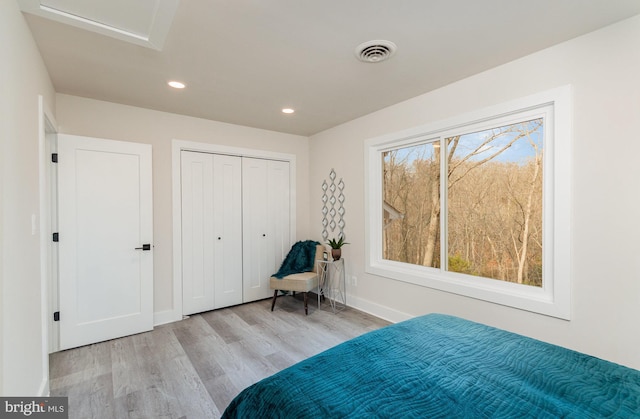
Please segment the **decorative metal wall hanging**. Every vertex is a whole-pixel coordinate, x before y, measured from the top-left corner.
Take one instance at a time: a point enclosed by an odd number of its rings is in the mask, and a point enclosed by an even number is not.
[[[344,218],[345,212],[344,203],[345,199],[344,192],[345,184],[341,177],[337,182],[335,169],[331,169],[328,180],[325,179],[322,184],[322,201],[323,205],[322,210],[322,225],[323,227],[322,236],[325,241],[330,236],[340,238],[345,238],[344,232],[345,224]]]

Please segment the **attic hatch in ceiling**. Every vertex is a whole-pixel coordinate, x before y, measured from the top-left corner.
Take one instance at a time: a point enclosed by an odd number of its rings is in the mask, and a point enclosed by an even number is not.
[[[18,0],[22,11],[73,26],[145,47],[160,51],[163,47],[180,0],[61,0]]]

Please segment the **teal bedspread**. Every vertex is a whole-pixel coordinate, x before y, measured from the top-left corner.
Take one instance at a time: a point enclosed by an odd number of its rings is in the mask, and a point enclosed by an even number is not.
[[[431,314],[396,324],[362,335],[288,368],[247,388],[232,401],[223,414],[223,418],[456,418],[593,418],[612,417],[625,418],[640,417],[640,372],[590,356],[508,332],[450,316]]]

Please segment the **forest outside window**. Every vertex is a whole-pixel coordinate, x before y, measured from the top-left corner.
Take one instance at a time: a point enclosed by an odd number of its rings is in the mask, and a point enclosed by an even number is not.
[[[471,275],[542,287],[542,250],[543,246],[542,211],[542,191],[544,140],[544,119],[539,118],[471,133],[459,134],[444,139],[442,153],[440,140],[388,150],[382,153],[383,171],[383,205],[391,205],[402,217],[388,218],[383,223],[383,258],[396,261],[437,268]],[[440,234],[441,213],[445,227],[446,235]],[[444,203],[440,191],[442,185],[446,190]],[[439,161],[444,157],[444,165]]]
[[[549,92],[444,122],[368,141],[365,150],[368,156],[369,210],[367,265],[368,272],[485,300],[563,318],[569,318],[570,261],[569,244],[569,177],[570,115],[568,111],[568,88]]]

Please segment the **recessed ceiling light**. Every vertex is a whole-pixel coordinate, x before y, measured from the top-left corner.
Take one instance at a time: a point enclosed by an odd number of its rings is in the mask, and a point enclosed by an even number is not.
[[[291,114],[295,112],[295,110],[290,108],[284,108],[283,107],[282,112],[286,114]]]
[[[178,81],[169,81],[168,84],[170,86],[177,89],[182,89],[186,87],[187,86],[183,83]]]

